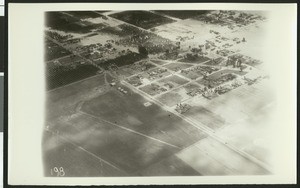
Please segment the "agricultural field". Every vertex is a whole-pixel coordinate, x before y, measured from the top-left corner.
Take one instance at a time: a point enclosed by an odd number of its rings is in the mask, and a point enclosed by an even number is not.
[[[47,12],[46,15],[46,27],[53,29],[51,30],[56,30],[61,31],[65,33],[70,33],[85,34],[93,31],[94,30],[98,30],[102,28],[106,27],[106,25],[102,23],[95,24],[91,22],[82,20],[67,13],[61,12]]]
[[[261,175],[266,174],[270,174],[269,171],[254,163],[250,160],[243,156],[229,149],[226,145],[219,142],[210,137],[206,137],[208,138],[201,140],[196,144],[175,155],[187,164],[191,165],[196,171],[204,176],[214,176],[219,175],[217,176],[236,175],[247,175],[256,174]],[[249,168],[244,168],[246,166]]]
[[[159,85],[160,84],[153,83],[151,84],[149,84],[145,86],[138,88],[142,91],[148,94],[149,95],[154,96],[162,93],[167,91],[168,89]]]
[[[205,76],[207,76],[207,75],[219,70],[219,68],[206,66],[195,66],[197,67],[193,67],[180,71],[180,75],[181,75],[192,80],[200,79],[201,78]]]
[[[159,60],[155,60],[157,59],[154,60],[154,59],[150,61],[158,65],[163,65],[169,63],[167,61]]]
[[[160,25],[173,22],[173,20],[169,18],[150,12],[146,11],[123,11],[123,12],[112,14],[110,14],[110,16],[121,20],[134,25],[145,29],[149,29]]]
[[[209,57],[201,56],[197,56],[195,57],[187,57],[180,60],[180,62],[191,63],[200,64],[205,62],[211,59],[207,58]]]
[[[186,69],[192,66],[194,66],[189,64],[175,63],[170,63],[170,64],[163,66],[168,69],[176,72],[180,71],[184,69]]]
[[[72,113],[76,107],[76,105],[80,103],[80,101],[88,99],[98,95],[103,92],[95,92],[99,88],[103,88],[105,93],[105,78],[103,73],[99,75],[93,76],[83,80],[59,88],[52,90],[47,93],[47,97],[46,104],[49,108],[46,109],[47,116],[46,120],[51,121],[63,115]]]
[[[263,55],[266,51],[263,39],[267,36],[264,16],[250,11],[176,10],[92,10],[90,11],[65,11],[45,13],[45,45],[46,115],[42,146],[44,165],[44,175],[48,177],[56,176],[53,166],[62,167],[66,177],[107,177],[172,176],[257,175],[269,174],[268,168],[260,164],[269,164],[268,140],[264,138],[272,127],[264,124],[276,102],[273,91],[268,80],[269,76],[263,66],[267,58]]]
[[[200,122],[211,129],[215,130],[224,126],[226,122],[225,121],[223,118],[207,109],[205,107],[197,106],[192,106],[189,111],[188,110],[185,114],[186,116],[196,120],[198,122]]]
[[[183,121],[178,117],[163,110],[157,105],[153,104],[147,108],[143,105],[146,101],[143,97],[139,95],[134,93],[126,95],[120,95],[116,90],[112,90],[107,93],[98,97],[86,102],[82,107],[82,111],[104,120],[110,122],[117,124],[121,126],[155,138],[176,146],[181,147],[189,144],[194,142],[203,136],[202,132],[194,127]],[[176,138],[180,135],[186,135],[189,134],[188,138],[180,139]],[[117,100],[121,103],[116,103]],[[181,127],[180,130],[176,128]]]
[[[57,88],[57,87],[61,87],[68,84],[84,79],[97,74],[98,68],[97,68],[92,65],[86,65],[88,64],[84,65],[78,65],[75,67],[56,66],[54,70],[48,72],[47,77],[47,90],[51,90]]]
[[[201,176],[201,174],[188,165],[180,159],[174,155],[157,163],[152,165],[144,170],[139,171],[137,174],[143,176],[182,176],[180,175],[189,176]]]
[[[157,101],[158,100],[169,107],[173,107],[178,104],[190,99],[198,95],[202,94],[204,88],[205,87],[198,84],[191,82],[171,91],[170,91],[158,96],[156,96]]]
[[[171,74],[167,69],[163,68],[156,67],[156,68],[151,69],[142,73],[138,74],[138,78],[139,76],[143,81],[145,83],[149,83],[156,80],[163,78],[170,75]]]
[[[156,67],[155,65],[151,63],[146,60],[141,60],[141,61],[134,63],[130,65],[126,65],[122,67],[120,67],[117,71],[118,74],[123,76],[125,77],[129,77],[139,73],[142,71],[147,71]]]
[[[165,93],[157,97],[158,100],[169,107],[171,107],[175,105],[180,103],[183,99],[183,98],[180,93],[179,93],[175,91],[171,91],[166,93]]]
[[[185,77],[192,80],[195,80],[203,77],[203,75],[201,71],[191,71],[187,70],[185,71],[186,70],[182,71],[181,72],[180,74]]]
[[[234,74],[230,73],[228,74],[220,74],[212,75],[212,76],[210,79],[209,77],[201,79],[202,80],[197,81],[199,84],[204,85],[207,87],[212,88],[216,87],[220,85],[233,80],[237,78],[238,77]]]
[[[45,61],[49,61],[55,59],[65,56],[72,54],[67,50],[61,47],[53,42],[49,40],[45,40],[45,49],[48,49],[46,50],[45,51],[45,56],[44,54]]]
[[[181,77],[174,75],[170,76],[169,76],[163,79],[160,79],[157,83],[161,84],[162,85],[166,88],[170,89],[175,88],[181,85],[188,83],[189,81]]]
[[[60,135],[57,134],[52,131],[45,131],[43,144],[44,146],[43,151],[45,154],[44,161],[46,161],[44,170],[46,176],[54,177],[58,175],[53,171],[53,167],[59,167],[63,166],[65,177],[79,177],[77,176],[85,177],[97,177],[101,176],[105,177],[110,176],[126,176],[126,173],[118,169],[111,166],[103,161],[96,158],[91,154],[86,153],[84,150],[78,148],[78,146],[70,141],[65,139]]]

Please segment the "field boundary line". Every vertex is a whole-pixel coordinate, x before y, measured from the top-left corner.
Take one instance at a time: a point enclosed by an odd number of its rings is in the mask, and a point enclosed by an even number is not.
[[[103,162],[112,167],[118,170],[127,174],[125,171],[117,167],[109,162],[105,160],[93,153],[78,145],[64,137],[50,130],[45,129],[45,131],[47,131],[57,136],[62,139],[71,144],[77,148],[96,158],[101,162]]]
[[[122,126],[109,121],[103,119],[90,114],[86,113],[82,111],[79,111],[79,113],[93,118],[107,123],[118,127],[124,130],[126,130],[130,132],[134,133],[147,138],[150,139],[151,139],[164,144],[175,148],[182,149],[179,147],[174,145],[163,141],[150,136],[144,134],[133,130]]]
[[[216,140],[217,141],[223,144],[232,150],[241,155],[247,159],[258,165],[266,170],[270,172],[272,171],[270,167],[265,163],[256,158],[249,154],[243,151],[242,151],[228,143],[223,140],[223,139],[216,135],[215,131],[203,124],[199,122],[196,123],[192,120],[184,115],[177,113],[169,108],[165,106],[165,105],[158,101],[154,98],[132,86],[130,84],[126,82],[121,82],[125,85],[130,88],[137,93],[138,93],[144,97],[149,99],[153,102],[160,106],[164,109],[171,113],[172,113],[177,116],[189,123],[193,126],[197,128]]]

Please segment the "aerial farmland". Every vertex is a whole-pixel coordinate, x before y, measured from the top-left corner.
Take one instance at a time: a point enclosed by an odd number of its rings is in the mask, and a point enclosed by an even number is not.
[[[271,154],[268,137],[265,136],[272,127],[264,123],[270,116],[277,99],[273,94],[268,72],[264,67],[265,60],[262,52],[266,50],[263,39],[266,34],[265,26],[268,22],[268,17],[262,12],[219,10],[187,10],[95,11],[62,11],[45,13],[45,52],[44,56],[46,88],[46,115],[42,145],[45,176],[88,177],[171,176],[264,175],[272,174]]]

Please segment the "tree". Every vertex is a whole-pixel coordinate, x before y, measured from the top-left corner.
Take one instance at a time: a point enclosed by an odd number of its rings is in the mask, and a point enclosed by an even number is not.
[[[146,57],[148,56],[148,51],[145,47],[141,46],[138,47],[139,54],[140,54]]]

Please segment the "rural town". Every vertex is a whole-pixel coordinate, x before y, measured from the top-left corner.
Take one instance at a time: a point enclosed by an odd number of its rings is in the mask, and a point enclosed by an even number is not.
[[[204,10],[148,10],[94,11],[70,11],[46,12],[44,34],[46,85],[46,117],[42,145],[45,176],[90,177],[145,176],[205,176],[228,175],[267,175],[272,173],[270,161],[270,155],[266,133],[271,128],[263,123],[272,110],[275,99],[269,81],[269,74],[264,65],[264,38],[268,17],[261,11]]]

